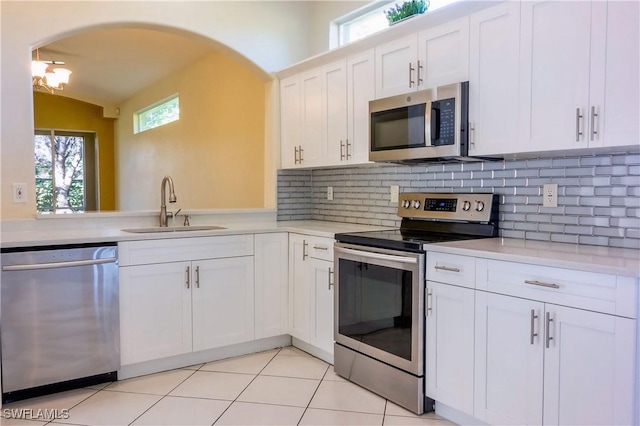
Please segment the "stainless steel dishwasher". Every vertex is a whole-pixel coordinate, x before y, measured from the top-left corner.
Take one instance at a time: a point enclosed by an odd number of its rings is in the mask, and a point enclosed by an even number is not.
[[[2,249],[0,332],[2,355],[2,383],[3,401],[8,401],[80,386],[101,381],[116,380],[115,371],[120,368],[118,270],[116,244],[82,245],[21,249]]]

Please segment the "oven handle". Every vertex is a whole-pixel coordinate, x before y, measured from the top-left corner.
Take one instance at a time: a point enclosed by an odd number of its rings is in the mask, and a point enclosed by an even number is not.
[[[372,252],[366,251],[362,251],[339,247],[335,247],[334,250],[341,253],[356,255],[366,257],[371,259],[392,261],[397,262],[409,264],[418,264],[418,259],[414,257],[408,257],[391,255]]]

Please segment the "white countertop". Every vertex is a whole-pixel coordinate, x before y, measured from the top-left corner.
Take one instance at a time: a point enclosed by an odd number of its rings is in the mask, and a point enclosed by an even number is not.
[[[45,230],[34,230],[4,231],[0,236],[1,248],[31,247],[40,246],[130,241],[211,236],[254,233],[291,232],[333,238],[336,233],[388,229],[387,227],[323,221],[274,221],[252,221],[233,223],[215,223],[226,229],[195,231],[165,232],[155,233],[133,233],[122,231],[121,229],[132,228],[136,226],[111,227],[107,226],[101,227],[70,229],[60,229],[52,224]]]
[[[579,245],[528,240],[503,238],[491,238],[489,239],[482,239],[431,244],[427,246],[427,251],[432,251],[531,264],[535,264],[553,267],[575,269],[592,272],[612,274],[640,278],[640,250],[617,248],[601,246]]]
[[[347,223],[308,220],[300,221],[277,221],[259,212],[237,220],[225,220],[223,215],[214,223],[226,229],[212,230],[153,233],[128,233],[121,229],[144,226],[106,222],[92,227],[95,221],[77,222],[76,226],[57,226],[59,221],[38,221],[38,226],[5,223],[0,238],[0,247],[7,248],[130,241],[257,233],[291,232],[323,237],[333,238],[336,233],[388,229],[384,227]],[[635,277],[640,279],[640,250],[627,249],[599,246],[579,245],[504,238],[483,239],[431,244],[427,246],[429,251],[433,251],[532,264]],[[194,225],[206,225],[206,223],[191,224]]]

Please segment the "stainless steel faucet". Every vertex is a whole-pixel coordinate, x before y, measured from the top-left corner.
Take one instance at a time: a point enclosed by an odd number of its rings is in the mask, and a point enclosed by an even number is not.
[[[167,175],[163,179],[161,185],[161,200],[160,215],[159,219],[160,227],[167,227],[168,217],[174,215],[171,213],[167,214],[166,205],[166,184],[169,183],[169,202],[174,204],[177,200],[174,190],[173,182],[171,177]]]

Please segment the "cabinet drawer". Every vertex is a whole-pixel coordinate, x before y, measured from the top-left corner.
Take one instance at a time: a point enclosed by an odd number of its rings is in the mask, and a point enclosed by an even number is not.
[[[170,262],[233,257],[253,255],[253,234],[235,235],[154,240],[122,242],[118,244],[120,266],[124,266]]]
[[[426,280],[456,285],[471,288],[475,288],[475,258],[471,257],[434,252],[427,252],[426,259]]]
[[[478,270],[476,284],[477,289],[534,300],[632,318],[636,318],[636,306],[637,294],[636,283],[633,278],[576,270],[485,259],[478,259],[476,265]]]
[[[329,238],[317,237],[305,237],[305,240],[308,244],[306,248],[308,256],[312,258],[329,261],[333,262],[333,248],[334,240]]]

